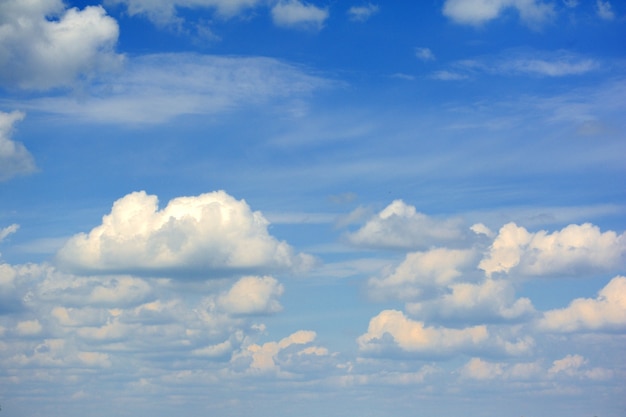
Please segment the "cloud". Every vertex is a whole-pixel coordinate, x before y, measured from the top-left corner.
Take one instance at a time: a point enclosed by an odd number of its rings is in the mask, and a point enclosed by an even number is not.
[[[312,259],[309,255],[296,254],[286,242],[279,242],[267,232],[268,222],[260,212],[252,212],[245,201],[235,199],[223,191],[214,192],[192,197],[181,197],[171,200],[165,208],[159,210],[157,197],[141,191],[129,194],[115,202],[110,214],[103,217],[103,223],[87,234],[82,233],[73,237],[58,251],[57,258],[59,265],[69,270],[92,273],[111,273],[128,272],[168,277],[172,273],[210,278],[244,271],[297,270],[311,266]]]
[[[444,287],[462,274],[461,269],[467,266],[475,258],[473,250],[457,250],[438,248],[424,252],[415,252],[407,254],[403,262],[394,269],[392,273],[381,278],[370,278],[368,285],[371,296],[377,298],[394,298],[402,300],[410,300],[420,297],[428,289]]]
[[[13,129],[13,125],[25,117],[24,113],[16,111],[9,113],[0,112],[0,181],[4,181],[18,175],[28,174],[34,172],[36,168],[33,157],[25,147],[21,143],[11,140],[10,136]]]
[[[479,266],[489,277],[495,273],[514,273],[526,276],[559,275],[577,275],[592,270],[606,271],[623,265],[624,257],[626,253],[626,234],[617,235],[614,231],[601,232],[598,227],[587,223],[580,225],[573,224],[550,234],[546,231],[532,233],[514,223],[508,223],[502,227],[490,248],[489,252],[481,261]]]
[[[460,227],[460,220],[455,219],[441,220],[435,219],[416,211],[415,207],[408,205],[401,200],[395,200],[378,214],[374,216],[363,226],[358,230],[347,235],[348,242],[357,246],[377,248],[408,249],[426,248],[440,243],[463,239],[464,233]]]
[[[612,9],[612,7],[609,1],[597,0],[596,3],[597,13],[599,17],[605,20],[612,20],[616,17]]]
[[[328,9],[323,9],[311,4],[301,2],[300,0],[279,0],[271,10],[271,13],[274,24],[281,27],[320,30],[323,28],[324,23],[329,15]]]
[[[507,9],[513,9],[517,11],[522,21],[528,25],[535,26],[551,18],[554,14],[553,5],[539,0],[446,0],[443,7],[443,14],[457,23],[478,26],[482,25],[487,22],[499,18]]]
[[[532,362],[512,364],[497,362],[492,362],[486,361],[480,358],[471,358],[460,370],[460,375],[465,378],[477,380],[491,380],[495,379],[510,380],[525,380],[538,378],[545,373],[540,364]]]
[[[389,349],[399,348],[402,352],[432,355],[443,355],[467,349],[472,349],[482,344],[487,340],[489,335],[486,326],[482,325],[460,329],[454,329],[430,327],[426,327],[423,322],[411,320],[398,310],[384,310],[370,320],[367,333],[360,336],[357,340],[361,352],[371,354],[382,353]]]
[[[371,3],[367,3],[366,5],[360,6],[353,6],[347,11],[350,21],[361,22],[367,21],[371,17],[379,12],[379,6]]]
[[[515,292],[511,284],[505,281],[488,279],[480,283],[456,283],[449,285],[449,291],[435,299],[407,304],[406,311],[415,316],[442,319],[450,319],[468,321],[485,321],[497,319],[516,320],[530,317],[536,312],[530,299],[526,298],[515,299]]]
[[[433,53],[429,48],[423,47],[419,47],[415,49],[415,53],[417,58],[423,61],[430,61],[435,60],[435,57]]]
[[[241,13],[245,10],[255,7],[260,3],[260,0],[106,0],[106,3],[113,4],[122,4],[126,6],[129,15],[144,15],[154,23],[162,25],[179,22],[180,20],[176,13],[177,8],[199,9],[201,8],[214,9],[218,15],[223,18],[231,18]]]
[[[234,284],[232,288],[218,299],[218,305],[225,311],[230,314],[262,314],[275,313],[281,311],[282,307],[277,299],[284,293],[284,287],[277,280],[269,276],[261,277],[255,277],[251,276],[242,278]]]
[[[100,6],[89,6],[82,10],[76,8],[66,9],[61,0],[45,0],[30,2],[18,0],[5,0],[0,5],[0,87],[32,90],[46,90],[58,87],[71,87],[80,79],[91,78],[100,72],[109,71],[118,67],[123,57],[114,52],[119,30],[117,22],[106,14],[105,10]]]
[[[0,242],[1,242],[8,236],[14,233],[19,229],[19,225],[17,224],[13,224],[9,226],[1,229],[0,230]]]
[[[131,123],[162,123],[180,115],[195,114],[213,114],[239,107],[267,104],[273,100],[286,99],[303,96],[315,90],[331,85],[330,81],[305,73],[302,69],[271,58],[255,57],[228,57],[178,53],[139,56],[128,60],[122,72],[115,77],[103,77],[80,97],[58,97],[36,98],[19,104],[24,107],[39,111],[66,115],[74,120],[84,120],[96,122]]]
[[[622,330],[626,328],[626,276],[616,276],[600,291],[595,299],[579,298],[572,301],[567,308],[551,310],[544,313],[543,317],[538,323],[540,330],[565,333],[583,331],[611,331],[617,329]]]
[[[548,370],[548,374],[553,377],[563,376],[567,378],[576,378],[583,379],[602,380],[611,378],[613,374],[611,370],[600,368],[585,369],[588,362],[583,356],[568,354],[564,358],[553,361],[552,367]]]

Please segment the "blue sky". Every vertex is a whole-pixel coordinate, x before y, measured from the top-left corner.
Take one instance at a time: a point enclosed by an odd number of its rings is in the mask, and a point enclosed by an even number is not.
[[[102,1],[0,0],[0,407],[10,416],[207,416],[549,416],[624,416],[626,376],[626,120],[626,6],[619,1],[535,0],[440,0],[428,2],[345,2],[286,0],[113,0]]]

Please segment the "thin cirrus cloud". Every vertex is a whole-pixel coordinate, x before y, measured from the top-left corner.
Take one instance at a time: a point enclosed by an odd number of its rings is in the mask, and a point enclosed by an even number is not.
[[[298,254],[284,241],[278,241],[267,232],[268,222],[260,212],[253,212],[245,201],[236,199],[222,191],[191,197],[181,197],[171,200],[165,208],[159,210],[157,197],[143,192],[132,193],[115,202],[110,214],[103,217],[103,223],[87,234],[82,233],[71,238],[57,253],[58,262],[65,270],[93,273],[109,273],[128,272],[164,276],[176,271],[180,274],[208,278],[241,271],[302,270],[311,266],[314,260],[310,255]]]
[[[102,73],[114,70],[122,64],[123,56],[115,52],[119,31],[117,22],[107,14],[101,6],[90,6],[80,10],[76,8],[66,9],[61,0],[45,0],[37,2],[22,2],[18,0],[8,0],[0,4],[0,86],[11,89],[38,90],[49,90],[54,88],[74,86],[78,79],[90,79]],[[56,17],[50,21],[48,17]]]
[[[145,55],[128,60],[122,71],[114,77],[104,77],[92,85],[91,89],[78,99],[73,97],[41,97],[15,104],[27,109],[65,115],[80,120],[108,123],[152,124],[164,122],[184,114],[215,114],[233,108],[287,101],[307,95],[317,90],[330,87],[334,82],[307,73],[302,69],[272,58],[256,57],[226,57],[176,53],[169,54]],[[144,111],[149,107],[151,112]]]

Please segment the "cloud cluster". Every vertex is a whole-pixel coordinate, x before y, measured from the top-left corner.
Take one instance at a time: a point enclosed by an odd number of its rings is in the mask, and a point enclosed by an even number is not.
[[[79,79],[90,78],[99,73],[117,69],[123,58],[115,52],[119,29],[116,21],[108,16],[102,6],[89,6],[82,10],[76,8],[66,9],[61,0],[44,0],[32,2],[26,2],[19,0],[5,0],[0,5],[0,86],[7,88],[18,88],[32,90],[47,90],[52,88],[73,86]]]
[[[16,111],[9,113],[0,112],[0,181],[5,181],[17,175],[27,174],[33,172],[36,168],[33,156],[30,153],[21,143],[13,141],[11,137],[13,126],[16,122],[21,120],[25,117],[24,113]]]
[[[532,233],[514,223],[508,223],[501,228],[492,245],[487,256],[480,262],[479,266],[489,277],[496,273],[517,274],[527,276],[554,275],[578,275],[589,270],[607,270],[624,264],[624,258],[626,254],[626,233],[619,235],[612,231],[603,232],[596,226],[587,223],[580,225],[571,225],[550,234],[545,231]]]
[[[179,276],[188,275],[205,278],[213,278],[245,271],[298,270],[309,268],[313,258],[303,254],[296,254],[286,242],[279,242],[267,232],[268,223],[261,213],[252,211],[245,201],[236,199],[222,191],[218,191],[193,197],[181,197],[171,200],[165,208],[159,210],[157,197],[143,192],[132,193],[115,202],[109,215],[104,216],[102,224],[87,234],[82,233],[73,237],[59,250],[57,257],[59,264],[68,270],[92,273],[136,273],[146,275],[169,276],[175,272]]]

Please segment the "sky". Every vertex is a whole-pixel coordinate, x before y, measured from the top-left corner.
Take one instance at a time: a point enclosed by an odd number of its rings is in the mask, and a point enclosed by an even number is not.
[[[433,417],[623,417],[626,409],[626,2],[613,0],[451,0],[381,2],[313,0],[0,0],[0,408],[7,417],[106,416]]]

